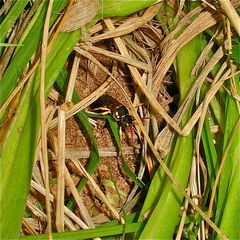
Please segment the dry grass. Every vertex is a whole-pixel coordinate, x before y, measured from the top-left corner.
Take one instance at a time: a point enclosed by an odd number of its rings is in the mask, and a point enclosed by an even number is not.
[[[62,232],[66,229],[73,231],[81,228],[86,229],[95,227],[94,218],[89,214],[86,203],[78,191],[72,175],[83,176],[87,178],[92,190],[92,198],[99,198],[104,206],[104,214],[109,215],[114,219],[118,219],[121,223],[125,222],[118,207],[114,206],[106,196],[96,177],[90,176],[79,160],[81,158],[88,158],[91,150],[84,148],[66,149],[66,132],[67,120],[83,109],[87,109],[92,103],[114,86],[121,92],[120,101],[126,104],[135,120],[134,122],[139,140],[139,145],[123,147],[123,154],[134,155],[136,149],[140,149],[142,156],[146,161],[146,166],[139,166],[135,169],[139,178],[143,177],[145,170],[150,176],[154,175],[156,164],[154,158],[158,161],[173,183],[185,198],[184,209],[191,208],[198,212],[205,221],[209,225],[224,238],[226,237],[210,219],[212,203],[216,194],[213,190],[208,216],[199,207],[200,201],[194,200],[189,196],[202,195],[206,189],[207,181],[206,167],[200,152],[200,143],[202,130],[205,117],[208,113],[210,103],[226,80],[237,74],[234,66],[230,69],[227,61],[223,63],[218,75],[213,79],[208,79],[209,74],[224,55],[231,39],[225,39],[214,55],[209,58],[209,53],[213,46],[213,38],[203,51],[193,70],[192,74],[198,76],[194,84],[178,110],[173,109],[171,104],[176,98],[176,90],[172,94],[168,89],[174,89],[174,75],[167,76],[180,50],[195,37],[207,29],[214,29],[216,35],[212,37],[223,39],[226,29],[218,29],[217,25],[222,16],[217,10],[207,11],[204,4],[194,9],[185,16],[181,9],[184,5],[184,1],[180,1],[180,7],[178,11],[180,20],[174,30],[165,37],[154,17],[161,7],[162,2],[153,5],[141,13],[130,16],[103,20],[87,30],[82,29],[84,34],[81,40],[76,46],[65,98],[60,100],[59,94],[51,94],[51,104],[47,106],[44,99],[44,79],[46,54],[61,29],[65,31],[72,30],[77,27],[62,23],[58,26],[54,36],[48,45],[48,31],[44,30],[41,60],[42,71],[41,88],[41,138],[38,146],[27,208],[31,211],[33,217],[23,220],[23,234],[34,234],[41,233],[47,230],[51,239],[52,225],[56,226],[57,232]],[[195,145],[197,170],[192,170],[197,174],[190,178],[187,192],[181,187],[162,159],[166,156],[169,151],[174,134],[187,135],[198,125]],[[87,59],[97,70],[108,75],[108,79],[77,104],[71,102],[74,89],[77,85],[80,64],[83,59]],[[239,17],[234,9],[240,6],[238,1],[219,0],[221,7],[225,12],[238,35],[240,35]],[[2,113],[19,92],[27,81],[31,81],[31,76],[39,61],[30,69],[0,110]],[[197,102],[196,109],[191,118],[185,126],[180,125],[186,109],[194,98]],[[118,79],[119,75],[126,75],[130,73],[134,90],[132,95],[127,92],[123,85]],[[207,79],[211,82],[211,86],[203,102],[198,104],[199,89]],[[75,211],[69,210],[64,204],[66,197],[66,192],[70,192],[76,203]],[[117,153],[111,145],[107,147],[99,148],[100,156],[116,156]],[[176,239],[181,239],[184,221],[187,214],[184,210]],[[110,68],[101,63],[101,55],[111,60],[113,64]],[[35,206],[43,203],[42,198],[46,198],[47,213]],[[138,188],[134,187],[131,192],[128,192],[129,201],[135,197]],[[56,175],[56,184],[49,186],[48,179]],[[230,90],[232,95],[238,97],[233,85]],[[67,159],[75,168],[74,173],[66,161]],[[220,167],[215,184],[216,188],[221,171]],[[104,43],[114,45],[103,50]],[[46,30],[50,19],[46,17]],[[95,8],[98,1],[91,1]],[[147,148],[151,150],[152,154],[148,154]],[[87,19],[95,14],[91,12]],[[75,14],[70,9],[70,16]],[[57,134],[52,130],[58,128]],[[52,7],[49,4],[49,15]],[[53,166],[49,167],[49,160]],[[216,6],[210,5],[207,9]],[[197,72],[202,68],[201,73]],[[203,181],[199,180],[203,177]]]

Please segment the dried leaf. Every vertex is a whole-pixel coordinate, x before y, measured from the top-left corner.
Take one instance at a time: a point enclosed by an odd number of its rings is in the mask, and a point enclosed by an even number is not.
[[[66,19],[63,24],[61,31],[66,32],[70,32],[80,28],[90,21],[94,18],[101,5],[99,0],[84,0],[82,1],[77,1],[72,7]]]

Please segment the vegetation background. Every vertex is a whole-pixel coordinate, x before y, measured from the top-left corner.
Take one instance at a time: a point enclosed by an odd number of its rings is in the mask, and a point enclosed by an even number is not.
[[[240,23],[239,12],[240,2],[236,0],[202,1],[175,0],[157,1],[115,1],[111,0],[61,1],[14,1],[1,1],[0,18],[0,69],[1,77],[0,86],[1,162],[0,167],[1,187],[0,191],[1,239],[82,239],[95,238],[114,239],[118,238],[135,239],[239,239],[240,206],[239,201],[240,152],[239,75],[240,51]],[[123,136],[118,124],[111,115],[96,114],[89,112],[91,104],[107,92],[127,106],[134,119],[134,143],[128,142],[130,132],[123,128]],[[81,129],[82,139],[88,147],[86,155],[74,155],[74,149],[68,149],[67,130],[75,125],[77,131]],[[116,161],[106,162],[106,174],[99,180],[103,151],[100,143],[108,136],[107,146],[112,148],[120,167],[113,168]],[[85,88],[77,82],[82,61],[87,60],[87,67],[83,71],[99,77],[103,80]],[[97,221],[83,196],[87,185],[90,189],[87,195],[103,207],[101,211],[106,218]],[[106,118],[111,135],[100,134],[106,130],[96,130],[94,119]],[[80,124],[70,123],[66,120],[72,117]],[[120,187],[118,180],[121,176],[122,180]]]

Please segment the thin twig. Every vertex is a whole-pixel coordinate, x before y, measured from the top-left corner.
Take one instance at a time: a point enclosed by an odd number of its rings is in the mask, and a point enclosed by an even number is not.
[[[133,59],[129,57],[123,56],[119,54],[109,51],[103,49],[98,47],[87,45],[81,45],[80,47],[85,50],[88,51],[95,53],[98,53],[111,58],[128,64],[138,68],[142,69],[146,71],[149,71],[148,65],[147,64],[142,62],[135,59]]]
[[[182,234],[184,228],[185,220],[187,215],[187,211],[189,203],[187,199],[185,199],[185,202],[182,210],[182,214],[180,223],[178,227],[178,230],[177,235],[175,239],[177,240],[181,240]],[[187,194],[190,194],[190,188],[187,188],[186,190]]]
[[[98,148],[99,156],[102,157],[117,157],[119,154],[118,149],[117,151],[116,147],[100,147]],[[75,149],[71,150],[71,154],[78,159],[87,158],[89,158],[91,153],[91,152],[89,149],[85,148],[73,148]],[[139,153],[140,145],[137,145],[133,147],[129,146],[124,146],[122,147],[122,151],[123,155],[132,155],[137,154]],[[51,154],[51,152],[49,152],[49,158],[50,156],[51,160],[55,160],[56,158],[54,154]]]
[[[80,214],[82,218],[89,228],[93,228],[95,227],[89,214],[84,204],[82,199],[81,198],[70,174],[66,166],[65,165],[64,172],[66,183],[70,189],[78,207],[79,207]],[[68,155],[68,152],[65,154]]]

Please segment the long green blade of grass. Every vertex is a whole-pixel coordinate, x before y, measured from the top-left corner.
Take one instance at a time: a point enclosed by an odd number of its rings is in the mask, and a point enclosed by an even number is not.
[[[79,239],[87,239],[92,238],[103,237],[104,239],[108,236],[112,236],[111,240],[112,239],[116,239],[118,237],[115,235],[121,235],[124,230],[126,234],[129,233],[138,232],[144,225],[144,223],[136,224],[135,222],[139,214],[139,212],[137,212],[126,216],[126,223],[124,227],[124,225],[120,225],[118,221],[116,220],[101,224],[101,226],[99,226],[93,229],[82,230],[73,232],[59,233],[53,233],[53,239],[72,239],[70,240]],[[41,235],[23,236],[18,239],[27,240],[43,240],[48,239],[48,235],[46,234],[39,234]]]
[[[161,167],[159,167],[152,182],[140,216],[150,210],[151,214],[145,227],[139,238],[142,239],[156,239],[160,238],[165,239],[171,239],[174,234],[176,226],[180,219],[179,220],[180,209],[182,205],[183,197],[181,193],[177,190],[163,171]],[[180,136],[173,142],[170,153],[165,161],[169,163],[169,167],[178,182],[183,188],[187,187],[188,180],[192,163],[194,142],[194,135],[192,131],[188,136],[184,137]],[[195,76],[191,76],[191,72],[200,54],[201,50],[202,42],[200,37],[196,37],[183,48],[180,51],[176,59],[175,67],[177,75],[178,83],[180,90],[181,102],[183,100],[196,78]],[[192,108],[191,105],[186,112],[183,119],[183,124],[186,123],[191,116]],[[159,194],[155,196],[154,192]]]
[[[26,200],[28,193],[34,157],[39,135],[40,118],[39,99],[39,75],[38,72],[34,79],[30,84],[29,89],[26,89],[25,97],[23,98],[16,114],[14,120],[11,124],[7,138],[4,143],[2,151],[1,162],[1,195],[1,237],[4,239],[14,239],[18,237],[25,206]],[[60,34],[54,46],[50,52],[47,59],[46,81],[46,93],[49,91],[75,44],[80,37],[79,30],[71,34]],[[21,177],[19,179],[19,173],[21,173]],[[67,43],[68,48],[64,47]]]
[[[26,5],[28,4],[29,0],[22,0],[20,1],[16,1],[14,5],[12,7],[10,11],[0,25],[0,43],[3,43],[6,36],[9,30],[10,29],[12,28],[17,19],[21,14]],[[2,48],[0,44],[0,53],[2,52]]]
[[[238,109],[236,101],[231,95],[227,95],[225,108],[226,118],[225,127],[223,137],[224,138],[223,145],[223,155],[222,160],[224,160],[224,163],[218,187],[218,194],[215,221],[219,225],[220,229],[228,235],[230,239],[235,239],[239,238],[240,207],[239,201],[240,193],[239,187],[240,165],[240,127],[239,123],[240,119],[239,109]],[[240,93],[239,76],[235,77],[235,83],[238,94]],[[226,152],[227,153],[225,161],[224,159]]]
[[[131,170],[126,162],[124,155],[122,153],[122,147],[121,138],[119,132],[119,126],[116,121],[111,118],[113,117],[109,117],[107,118],[112,132],[117,145],[121,160],[122,166],[124,170],[128,177],[140,187],[142,188],[146,185],[139,179],[138,179],[134,172]]]
[[[125,231],[126,235],[128,233],[136,232],[143,227],[144,223],[133,223],[129,224],[123,225],[110,226],[102,227],[98,227],[91,229],[82,230],[73,232],[57,233],[53,233],[53,239],[66,240],[70,240],[90,239],[100,237],[112,236],[116,235],[120,235]],[[43,235],[30,236],[22,237],[19,239],[28,240],[48,240],[48,236],[47,234],[41,234]],[[116,239],[118,237],[117,236],[114,238]]]
[[[31,29],[27,29],[28,34],[22,43],[23,46],[19,48],[17,52],[13,57],[8,67],[4,73],[0,82],[1,95],[0,102],[1,107],[16,86],[17,82],[23,71],[33,54],[38,48],[41,41],[42,31],[46,13],[47,7],[47,2],[42,2],[39,7],[41,11],[37,19],[33,19],[34,24],[30,23],[32,25]],[[64,1],[59,1],[54,4],[54,11],[60,12],[64,6]],[[52,20],[56,19],[57,15],[54,14]],[[16,2],[21,2],[20,0]]]
[[[206,119],[204,125],[202,134],[202,138],[204,150],[204,152],[206,156],[206,161],[208,172],[208,177],[210,184],[209,183],[209,188],[212,188],[214,183],[215,178],[217,173],[217,170],[219,166],[218,161],[216,149],[214,145],[214,139],[213,139],[209,124],[208,119]]]

